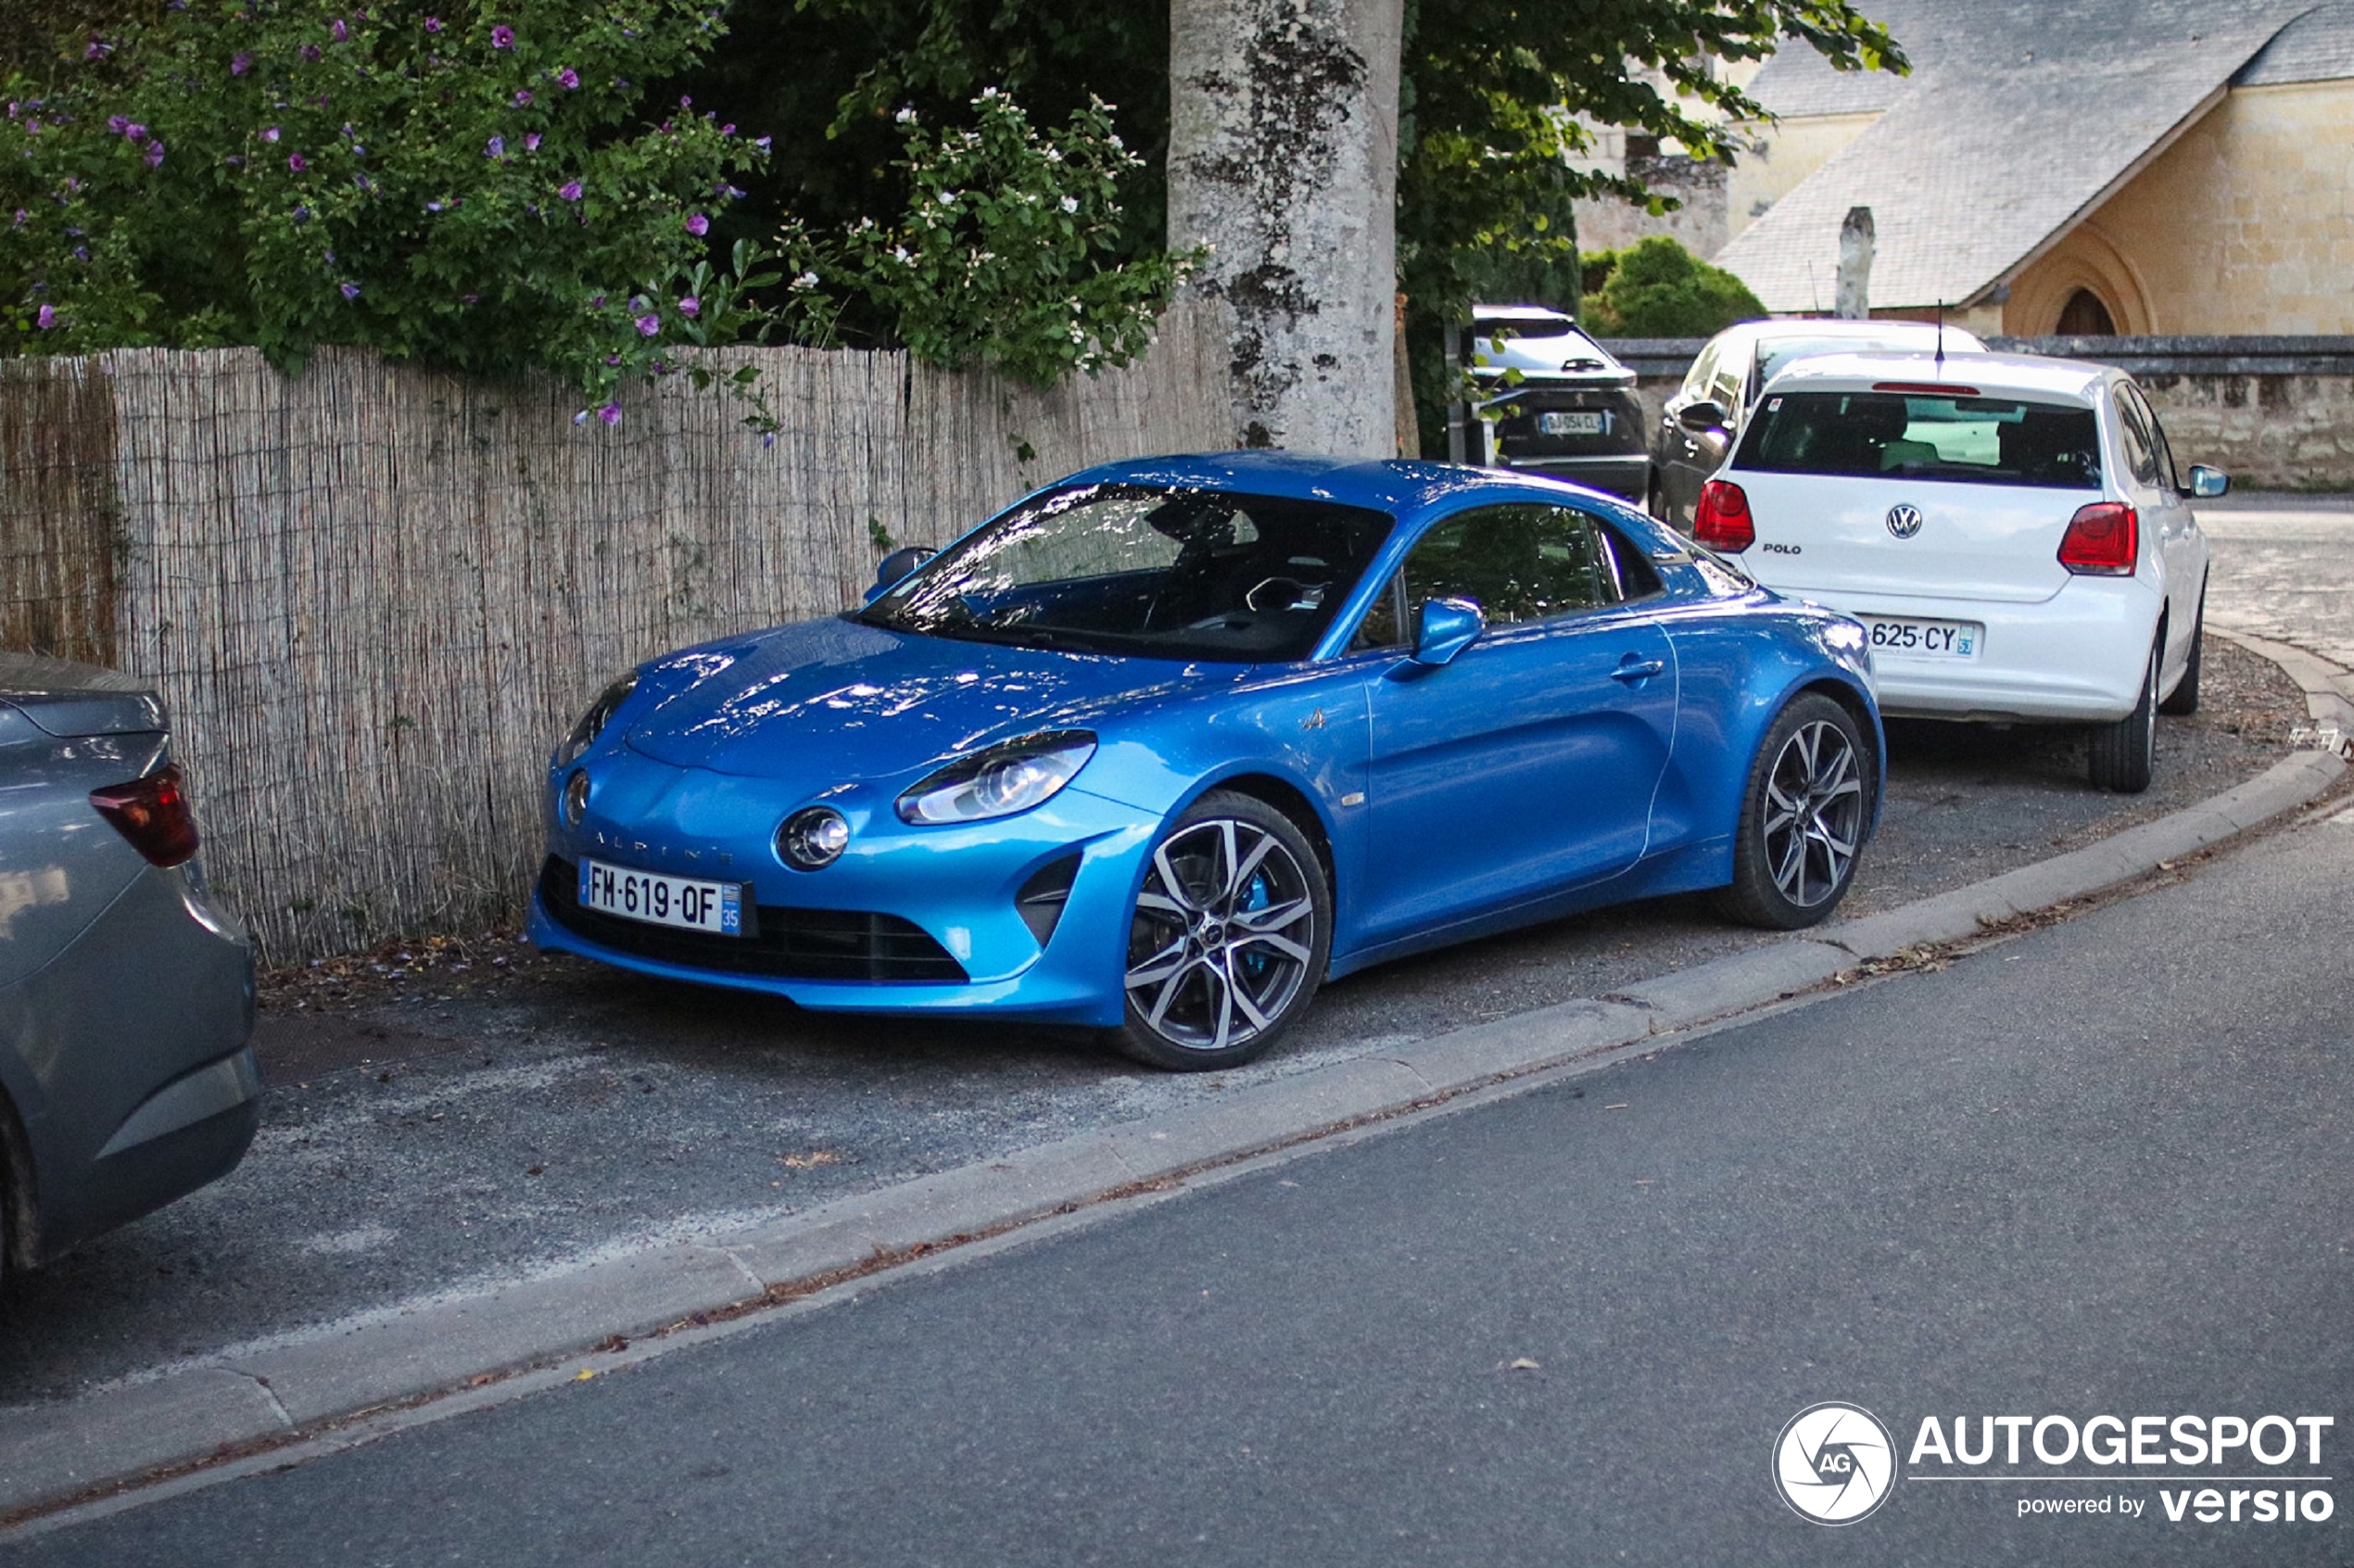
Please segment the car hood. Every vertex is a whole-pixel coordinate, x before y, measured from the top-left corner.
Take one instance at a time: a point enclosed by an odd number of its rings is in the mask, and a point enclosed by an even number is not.
[[[815,770],[839,781],[892,778],[968,751],[1039,730],[1090,726],[1108,711],[1194,683],[1238,674],[1239,668],[1031,649],[901,633],[842,619],[798,624],[675,654],[648,667],[640,682],[652,700],[626,731],[629,749],[670,765],[754,778],[801,778]]]

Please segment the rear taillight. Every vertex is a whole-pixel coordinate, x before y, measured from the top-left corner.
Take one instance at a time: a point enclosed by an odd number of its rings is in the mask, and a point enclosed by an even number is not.
[[[193,859],[198,850],[198,832],[184,788],[184,778],[177,765],[169,765],[135,780],[93,791],[89,798],[94,807],[151,864],[168,868]]]
[[[1745,493],[1737,484],[1718,478],[1707,481],[1700,494],[1695,513],[1694,537],[1701,543],[1718,550],[1740,553],[1755,542],[1755,529]]]
[[[2072,574],[2132,575],[2138,562],[2138,519],[2134,507],[2120,502],[2103,502],[2084,505],[2072,516],[2057,552],[2057,561]]]

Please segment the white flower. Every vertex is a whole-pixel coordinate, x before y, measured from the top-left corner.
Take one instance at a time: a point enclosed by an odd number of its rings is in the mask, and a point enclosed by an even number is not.
[[[791,287],[795,290],[804,291],[816,287],[820,280],[818,276],[813,270],[804,272],[793,279]]]
[[[1044,149],[1044,156],[1046,162],[1057,164],[1063,162],[1063,157],[1058,147],[1049,145]]]
[[[1061,209],[1067,214],[1075,214],[1079,209],[1080,204],[1075,196],[1066,196],[1060,201]]]
[[[912,107],[904,107],[894,115],[895,123],[905,124],[914,122],[917,119],[917,114]]]
[[[998,96],[998,89],[993,85],[983,89],[980,95],[980,101],[985,101],[992,100]]]
[[[1124,144],[1122,140],[1116,133],[1107,138],[1108,145],[1115,150],[1124,149]]]
[[[953,191],[943,191],[938,194],[938,201],[943,206],[954,206],[958,199],[960,193]]]
[[[913,266],[915,259],[903,245],[894,247],[892,253],[894,259],[903,263]]]

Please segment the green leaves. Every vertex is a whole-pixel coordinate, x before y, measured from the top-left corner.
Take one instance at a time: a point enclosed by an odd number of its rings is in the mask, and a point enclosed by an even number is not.
[[[760,322],[740,301],[749,252],[723,274],[706,258],[709,218],[740,195],[730,181],[763,163],[767,148],[682,103],[654,126],[638,120],[645,80],[692,64],[719,34],[715,12],[684,0],[196,0],[108,39],[106,54],[54,70],[46,91],[12,80],[0,158],[0,353],[251,342],[282,366],[297,369],[322,344],[355,344],[487,373],[552,368],[608,408],[622,379],[668,367],[680,345],[731,341]]]
[[[862,303],[892,322],[898,337],[918,357],[943,367],[981,367],[1043,386],[1070,372],[1125,363],[1145,348],[1153,322],[1185,269],[1185,261],[1157,254],[1116,264],[1123,219],[1119,184],[1141,164],[1114,131],[1107,106],[1093,100],[1058,130],[1041,135],[1010,95],[991,87],[971,101],[974,129],[930,131],[911,108],[900,110],[907,209],[888,224],[868,217],[830,236],[790,222],[778,240],[791,279],[781,315],[804,341],[830,343],[845,307]]]
[[[1598,252],[1583,259],[1588,278],[1601,277],[1598,288],[1584,297],[1584,322],[1589,331],[1603,335],[1643,337],[1708,337],[1733,322],[1764,315],[1765,309],[1747,286],[1732,273],[1700,260],[1671,236],[1649,236],[1619,252]]]

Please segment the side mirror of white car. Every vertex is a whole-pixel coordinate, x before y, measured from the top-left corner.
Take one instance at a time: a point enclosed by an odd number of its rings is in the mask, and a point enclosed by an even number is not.
[[[2196,464],[2191,467],[2188,493],[2193,499],[2203,499],[2221,498],[2228,493],[2230,486],[2230,476],[2224,472],[2204,464]]]

